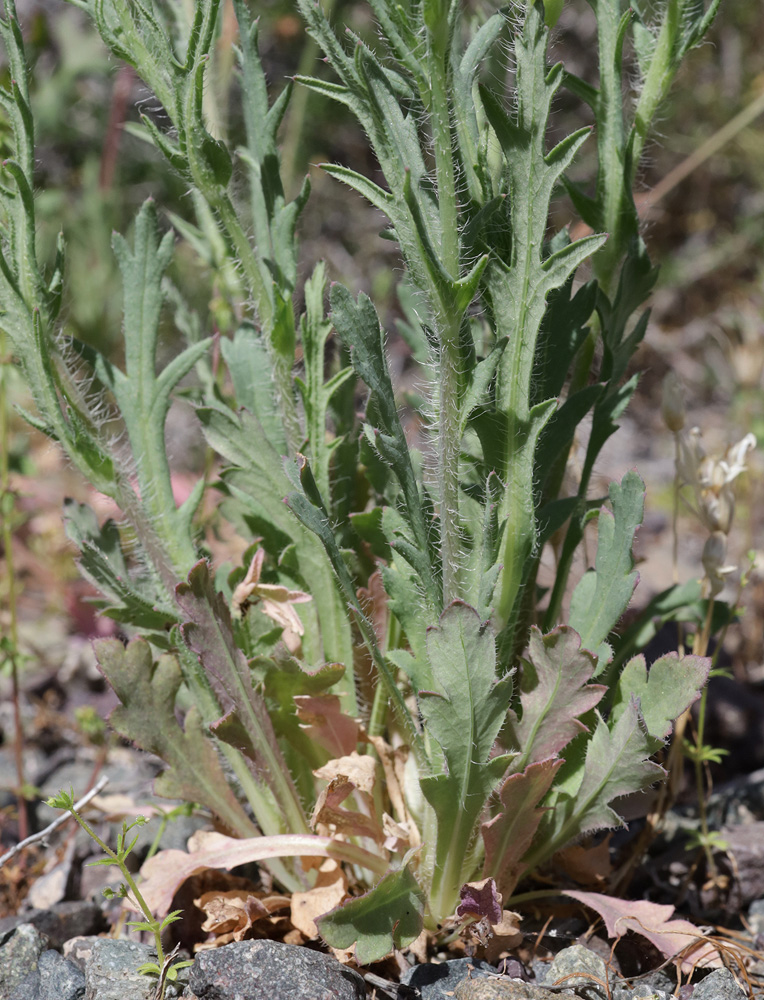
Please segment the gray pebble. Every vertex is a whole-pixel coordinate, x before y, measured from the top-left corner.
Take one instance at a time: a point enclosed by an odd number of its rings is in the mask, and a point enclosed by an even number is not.
[[[716,969],[695,986],[692,996],[692,1000],[746,1000],[747,995],[737,982],[731,972],[726,969]]]
[[[496,975],[496,969],[487,963],[466,958],[461,958],[442,962],[417,965],[406,971],[400,979],[403,983],[420,991],[422,1000],[450,1000],[457,986],[468,977],[477,978]]]
[[[555,984],[572,989],[598,985],[605,992],[605,985],[608,981],[608,971],[605,961],[593,951],[581,945],[573,945],[559,952],[547,970],[544,984],[550,986]]]

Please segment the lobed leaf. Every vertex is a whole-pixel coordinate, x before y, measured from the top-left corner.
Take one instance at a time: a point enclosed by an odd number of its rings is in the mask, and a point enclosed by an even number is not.
[[[429,735],[440,747],[445,767],[435,766],[441,772],[420,777],[420,786],[437,819],[435,844],[431,846],[435,868],[432,893],[438,919],[449,914],[457,901],[459,888],[472,873],[463,871],[479,814],[510,762],[510,755],[491,756],[494,744],[505,718],[512,694],[512,677],[497,678],[495,642],[489,625],[481,622],[476,611],[465,603],[456,600],[443,612],[437,625],[427,631],[427,650],[435,691],[419,691],[419,706]]]
[[[560,771],[558,783],[545,803],[551,810],[544,816],[540,829],[539,844],[523,859],[530,869],[581,834],[623,825],[621,819],[610,803],[617,798],[645,788],[665,775],[664,770],[650,759],[661,743],[648,734],[636,701],[632,699],[616,722],[609,726],[599,715],[593,734],[585,745],[579,737],[569,750],[565,767]]]
[[[598,527],[598,544],[594,569],[587,572],[577,586],[571,599],[569,623],[580,635],[582,647],[595,653],[598,659],[597,673],[602,672],[613,651],[605,640],[620,618],[627,606],[638,580],[638,574],[633,568],[632,544],[637,530],[642,521],[644,508],[644,484],[636,471],[629,471],[620,483],[611,483],[609,492],[613,512],[603,507],[600,512]]]
[[[521,858],[531,846],[545,811],[539,804],[548,792],[564,761],[551,758],[528,765],[523,772],[512,774],[503,782],[499,791],[501,810],[480,827],[485,849],[484,874],[493,876],[504,898],[511,894],[526,868]]]
[[[523,660],[519,684],[520,694],[520,718],[512,711],[502,734],[504,744],[520,753],[512,769],[521,772],[529,764],[555,757],[573,738],[587,729],[579,719],[597,705],[607,690],[605,686],[588,684],[596,670],[596,658],[581,647],[581,639],[573,629],[567,626],[561,626],[544,636],[537,627],[531,629],[527,658]]]
[[[181,728],[175,713],[175,701],[183,678],[177,659],[168,653],[154,663],[148,642],[136,637],[126,647],[117,639],[96,640],[94,646],[99,666],[122,703],[110,714],[110,722],[115,730],[145,751],[155,754],[169,766],[155,782],[155,791],[160,796],[204,804],[230,828],[243,836],[252,835],[253,825],[234,795],[223,772],[213,744],[206,735],[198,710],[194,706],[186,713],[185,728]]]
[[[674,721],[697,700],[708,679],[711,661],[705,657],[670,653],[656,660],[648,671],[644,656],[640,655],[633,658],[625,665],[616,685],[611,710],[611,719],[617,722],[633,698],[638,698],[641,713],[649,734],[659,740],[665,740],[671,733]]]
[[[395,949],[402,949],[418,937],[423,925],[424,894],[407,866],[386,875],[366,894],[348,901],[316,920],[321,935],[332,948],[347,949],[355,944],[355,956],[359,965],[364,966],[382,959]]]
[[[688,921],[681,919],[671,919],[675,907],[646,900],[625,900],[597,893],[574,890],[565,890],[565,895],[575,899],[594,910],[603,918],[610,938],[620,938],[629,931],[646,938],[669,960],[682,953],[681,966],[684,971],[690,972],[696,968],[720,967],[723,963],[717,949],[707,941],[706,935]]]
[[[200,560],[189,575],[187,583],[179,584],[176,590],[176,600],[186,619],[180,629],[184,642],[197,657],[221,703],[225,714],[215,727],[216,735],[245,753],[251,762],[256,780],[269,789],[278,807],[279,821],[288,830],[298,833],[307,829],[306,822],[297,793],[277,743],[273,728],[262,694],[254,688],[250,671],[245,657],[234,641],[230,612],[222,596],[215,592],[207,563]]]

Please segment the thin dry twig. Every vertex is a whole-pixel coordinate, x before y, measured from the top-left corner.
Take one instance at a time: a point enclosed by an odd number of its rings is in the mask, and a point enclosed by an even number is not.
[[[71,818],[71,814],[67,812],[56,818],[51,824],[41,831],[30,836],[20,841],[0,858],[0,868],[26,847],[36,842],[43,841],[59,827]],[[105,787],[109,780],[107,776],[103,775],[89,792],[76,803],[73,808],[78,811],[86,805]]]

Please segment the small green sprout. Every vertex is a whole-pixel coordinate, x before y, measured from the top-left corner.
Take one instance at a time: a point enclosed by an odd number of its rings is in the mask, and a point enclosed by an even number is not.
[[[115,889],[108,887],[101,890],[106,899],[127,899],[141,911],[145,919],[128,922],[128,926],[140,932],[146,932],[153,935],[157,961],[144,963],[138,970],[141,974],[158,977],[156,1000],[163,1000],[167,981],[176,981],[179,969],[193,965],[192,961],[171,962],[173,955],[165,956],[160,936],[165,928],[180,918],[182,910],[175,910],[160,920],[154,918],[126,864],[126,860],[134,848],[140,835],[136,833],[128,843],[128,836],[135,828],[144,826],[149,820],[140,814],[130,824],[123,820],[122,829],[117,838],[117,850],[112,850],[86,822],[75,807],[75,799],[72,787],[68,792],[62,789],[45,803],[49,806],[69,812],[77,822],[107,856],[89,865],[96,866],[118,867],[125,880]]]

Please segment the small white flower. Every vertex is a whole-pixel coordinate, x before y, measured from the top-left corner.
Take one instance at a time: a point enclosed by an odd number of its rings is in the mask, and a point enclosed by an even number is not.
[[[715,531],[709,535],[704,547],[702,557],[703,566],[710,584],[712,598],[716,597],[722,590],[724,586],[724,577],[735,571],[737,567],[733,565],[725,565],[727,546],[727,535],[722,531]]]
[[[700,430],[695,426],[690,431],[678,434],[677,474],[681,484],[691,486],[695,494],[695,504],[692,508],[709,532],[729,533],[734,515],[735,499],[732,483],[746,468],[745,461],[747,453],[756,446],[756,438],[751,432],[738,442],[729,446],[722,457],[707,456],[702,444]]]
[[[706,456],[701,440],[701,430],[697,427],[693,427],[688,431],[678,435],[678,453],[676,466],[679,479],[682,484],[695,484],[698,480],[700,466]]]

